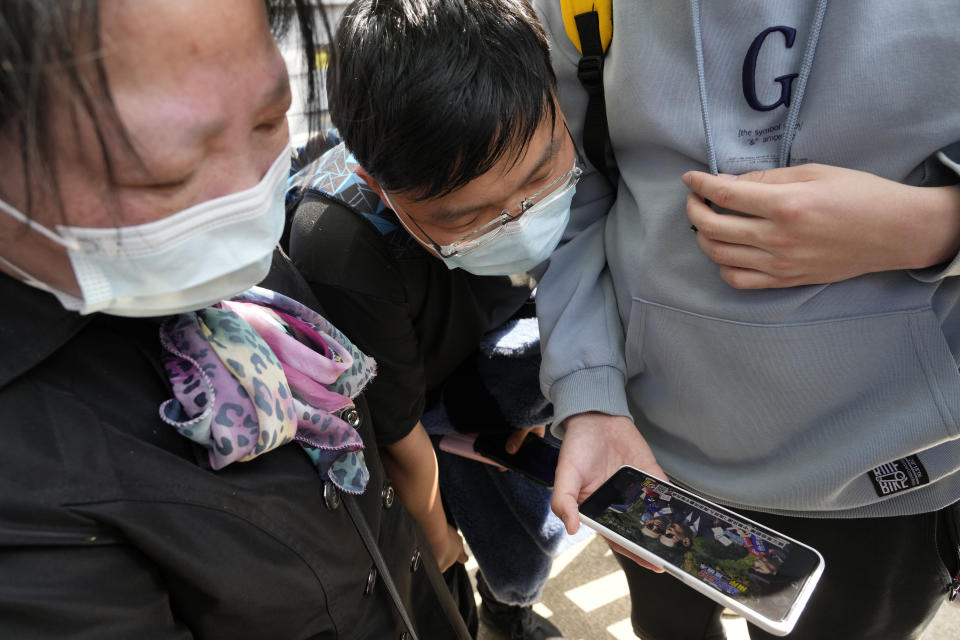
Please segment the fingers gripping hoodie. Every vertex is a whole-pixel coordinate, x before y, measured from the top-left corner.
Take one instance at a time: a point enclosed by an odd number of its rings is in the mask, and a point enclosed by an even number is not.
[[[719,269],[698,247],[685,212],[687,189],[679,179],[687,170],[739,173],[814,162],[860,170],[907,184],[929,186],[955,183],[958,153],[949,146],[960,139],[960,88],[956,67],[960,52],[960,4],[952,0],[842,2],[819,0],[672,2],[641,0],[614,3],[614,37],[605,59],[604,82],[610,136],[621,179],[614,194],[596,174],[580,181],[567,241],[555,254],[537,295],[544,351],[543,388],[555,405],[558,420],[589,409],[633,417],[664,469],[675,479],[720,502],[763,510],[811,516],[856,517],[910,514],[937,509],[960,499],[960,280],[960,260],[925,270],[875,273],[832,284],[751,291],[733,289],[720,278]],[[578,53],[565,35],[557,1],[537,4],[552,39],[559,98],[579,142],[587,96],[575,77]]]

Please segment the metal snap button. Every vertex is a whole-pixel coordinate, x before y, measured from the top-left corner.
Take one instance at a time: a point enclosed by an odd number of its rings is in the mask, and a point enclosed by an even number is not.
[[[411,572],[416,572],[420,567],[422,563],[422,553],[416,549],[410,561],[410,568]]]
[[[343,417],[346,422],[351,426],[355,428],[359,427],[361,423],[361,419],[359,413],[356,409],[351,408],[345,413]]]
[[[323,497],[325,505],[328,509],[333,510],[337,509],[340,505],[341,502],[338,488],[329,480],[324,482],[323,493]]]
[[[381,496],[384,509],[389,509],[393,506],[395,498],[395,491],[391,483],[387,483],[382,490]]]
[[[367,578],[363,594],[365,596],[369,596],[372,592],[375,586],[377,578],[377,571],[375,567],[371,568]]]

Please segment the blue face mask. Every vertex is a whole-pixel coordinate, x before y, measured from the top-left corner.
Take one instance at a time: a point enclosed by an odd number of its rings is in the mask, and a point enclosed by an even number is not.
[[[571,205],[581,171],[575,165],[560,187],[535,203],[518,216],[470,239],[446,246],[434,245],[434,250],[450,269],[460,268],[475,275],[485,276],[508,275],[526,272],[545,261],[556,248],[569,221]],[[385,192],[385,200],[393,210],[397,210]],[[404,215],[397,216],[405,228]]]

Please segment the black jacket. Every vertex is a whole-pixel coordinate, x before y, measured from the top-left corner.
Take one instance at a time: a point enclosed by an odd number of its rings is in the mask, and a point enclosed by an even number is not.
[[[532,316],[531,291],[536,285],[535,277],[524,274],[509,276],[477,276],[459,268],[451,269],[420,246],[401,226],[384,236],[369,220],[336,197],[308,189],[299,201],[291,227],[290,258],[328,312],[328,319],[378,362],[378,374],[366,393],[374,417],[377,441],[382,447],[404,438],[438,398],[441,388],[448,399],[463,398],[463,402],[447,401],[447,411],[469,414],[468,430],[483,430],[486,423],[504,429],[503,416],[490,414],[497,402],[487,394],[480,377],[466,377],[478,344],[483,336],[528,306]]]
[[[53,297],[0,274],[0,615],[0,638],[373,638],[400,638],[405,628],[366,549],[344,504],[336,502],[299,446],[283,446],[256,459],[215,472],[208,467],[206,452],[159,419],[158,406],[171,395],[159,361],[158,321],[95,315],[84,317],[63,310]],[[375,446],[364,453],[372,475],[367,490],[358,500],[422,639],[468,637],[423,536],[387,485]],[[366,408],[360,403],[364,441],[372,442]]]

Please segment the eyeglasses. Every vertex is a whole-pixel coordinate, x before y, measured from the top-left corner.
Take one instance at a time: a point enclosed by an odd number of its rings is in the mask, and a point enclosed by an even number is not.
[[[519,218],[536,206],[543,206],[563,196],[578,183],[582,173],[576,158],[571,170],[563,174],[530,196],[520,201],[517,206],[519,210],[515,212],[505,209],[494,219],[449,245],[440,245],[427,234],[414,218],[403,212],[430,243],[441,258],[448,258],[458,255],[463,255],[489,243],[501,234],[506,224]],[[392,203],[387,195],[387,202],[395,212],[401,213]],[[536,211],[529,215],[537,215]]]

